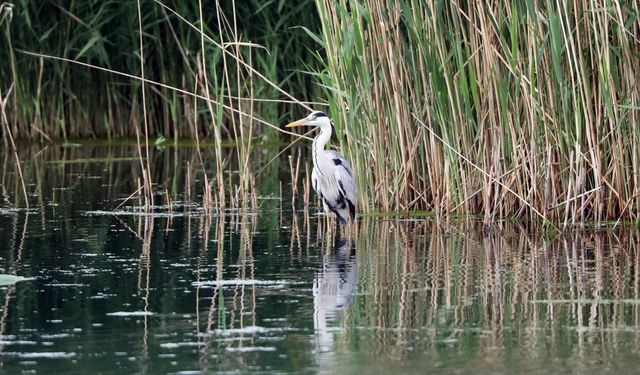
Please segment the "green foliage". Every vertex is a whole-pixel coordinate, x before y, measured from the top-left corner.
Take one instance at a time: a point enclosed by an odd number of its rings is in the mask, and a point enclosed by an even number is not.
[[[65,61],[34,57],[22,52],[32,52],[69,59],[137,76],[141,75],[140,47],[136,1],[81,1],[57,2],[20,0],[14,3],[11,20],[7,20],[6,11],[1,13],[0,70],[0,92],[4,92],[15,83],[13,102],[9,109],[9,119],[16,137],[29,138],[74,138],[98,137],[121,138],[135,136],[135,124],[141,123],[141,104],[140,81]],[[203,2],[204,33],[249,64],[284,91],[300,93],[299,99],[307,100],[315,96],[311,78],[296,72],[301,63],[317,65],[310,46],[315,44],[305,31],[295,27],[302,24],[316,33],[319,26],[313,1],[292,2],[251,0],[244,2],[221,2],[219,10],[214,2]],[[205,96],[198,65],[201,60],[201,45],[198,2],[145,0],[141,2],[146,79]],[[236,115],[218,105],[210,115],[201,101],[196,109],[199,120],[194,124],[194,98],[166,87],[150,85],[146,103],[150,126],[149,137],[194,137],[194,128],[203,136],[212,136],[213,128],[219,126],[224,136],[235,137],[239,132]],[[210,83],[211,99],[247,111],[249,99],[283,99],[282,95],[263,80],[249,75],[248,70],[227,55],[226,62],[220,48],[205,39],[206,75]],[[252,111],[274,123],[283,109],[282,103],[255,101]],[[194,25],[195,29],[170,11],[172,10]],[[254,43],[239,46],[233,42]]]

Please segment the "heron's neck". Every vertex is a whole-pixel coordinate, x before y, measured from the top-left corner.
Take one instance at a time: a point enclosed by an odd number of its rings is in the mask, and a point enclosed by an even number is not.
[[[330,139],[332,132],[330,124],[324,124],[320,126],[320,133],[315,138],[313,144],[313,149],[316,154],[324,150],[325,146]]]

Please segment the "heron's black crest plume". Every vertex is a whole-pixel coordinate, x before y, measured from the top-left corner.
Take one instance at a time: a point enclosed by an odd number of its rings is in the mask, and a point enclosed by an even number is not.
[[[312,114],[317,118],[320,117],[326,117],[328,116],[324,113],[320,111],[317,111]]]

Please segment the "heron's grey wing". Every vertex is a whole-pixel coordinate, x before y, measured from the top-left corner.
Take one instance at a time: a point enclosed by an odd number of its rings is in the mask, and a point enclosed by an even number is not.
[[[334,171],[334,176],[338,184],[338,187],[341,195],[343,195],[349,207],[349,213],[352,219],[355,219],[356,197],[356,189],[355,178],[352,167],[350,165],[343,155],[333,150],[327,152],[335,166]]]

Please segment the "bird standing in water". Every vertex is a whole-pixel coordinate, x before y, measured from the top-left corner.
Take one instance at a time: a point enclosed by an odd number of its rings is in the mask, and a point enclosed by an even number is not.
[[[356,204],[356,185],[353,170],[343,155],[336,151],[323,149],[332,135],[332,127],[330,119],[323,112],[315,111],[304,118],[286,125],[287,128],[302,126],[312,126],[320,128],[320,132],[313,141],[312,152],[313,161],[312,184],[314,190],[322,201],[325,212],[335,214],[340,224],[344,226],[355,220]]]

